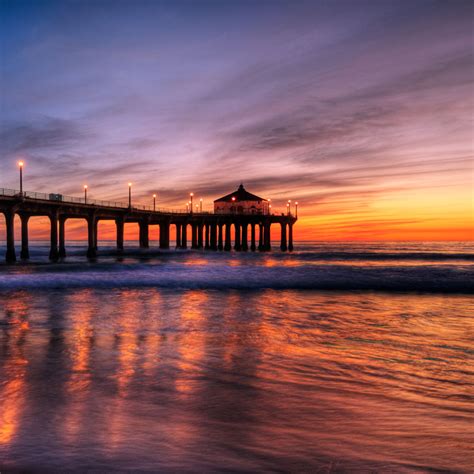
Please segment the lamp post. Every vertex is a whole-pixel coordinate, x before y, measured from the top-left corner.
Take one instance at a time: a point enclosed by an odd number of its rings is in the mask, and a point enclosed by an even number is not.
[[[131,197],[132,183],[130,182],[128,183],[129,193],[129,207],[131,210]]]
[[[18,163],[20,174],[20,195],[24,196],[23,195],[23,169],[24,163],[23,161],[19,161]]]
[[[195,205],[196,211],[197,213],[199,210],[199,205],[197,204]]]
[[[187,202],[186,205],[186,212],[189,212],[189,202]]]
[[[288,210],[290,216],[291,214],[291,200],[288,200]]]
[[[201,214],[202,212],[202,208],[203,200],[201,197],[199,205],[199,210]]]
[[[153,194],[153,210],[155,213],[156,209],[156,194]]]
[[[193,197],[194,195],[191,191],[190,196],[190,209],[192,215],[193,212]]]
[[[267,211],[269,215],[271,212],[271,206],[272,208],[271,203],[271,199],[268,199],[268,207]]]
[[[87,204],[87,195],[88,185],[86,184],[82,187],[84,187],[84,203]]]
[[[298,202],[295,202],[295,216],[297,219],[298,215]]]
[[[287,203],[287,215],[290,215],[290,205],[291,204]]]

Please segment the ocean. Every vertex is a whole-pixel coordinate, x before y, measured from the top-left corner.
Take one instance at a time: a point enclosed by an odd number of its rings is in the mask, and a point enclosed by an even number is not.
[[[68,243],[65,262],[48,263],[48,248],[43,242],[31,245],[31,261],[10,266],[0,263],[0,471],[85,472],[133,471],[164,472],[472,472],[474,468],[474,399],[474,243],[344,243],[296,242],[296,252],[280,253],[275,242],[271,253],[156,250],[132,248],[123,256],[116,256],[111,242],[101,242],[96,262],[87,262],[83,242]]]

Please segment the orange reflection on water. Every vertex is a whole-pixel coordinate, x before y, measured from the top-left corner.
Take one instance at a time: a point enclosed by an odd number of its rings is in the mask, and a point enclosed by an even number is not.
[[[29,330],[29,324],[27,320],[29,305],[28,298],[22,294],[17,297],[7,300],[4,310],[7,327],[5,331],[7,334],[10,353],[5,363],[2,367],[2,371],[6,380],[0,382],[0,444],[7,444],[11,442],[18,428],[25,400],[24,390],[26,382],[26,377],[28,361],[24,353],[23,348],[26,336]]]
[[[129,387],[137,370],[140,330],[140,323],[143,304],[139,290],[123,289],[116,296],[116,312],[115,319],[116,329],[114,335],[114,352],[117,356],[117,366],[114,376],[117,391],[116,395],[104,409],[107,411],[107,424],[104,428],[103,434],[104,438],[103,442],[113,451],[118,450],[127,440],[129,418],[125,408],[128,404],[127,400]]]
[[[71,305],[72,326],[66,337],[68,351],[71,359],[71,367],[69,379],[65,381],[65,388],[69,398],[69,402],[75,408],[66,411],[64,415],[64,435],[71,443],[77,438],[86,425],[87,411],[87,403],[91,381],[90,357],[94,334],[92,321],[93,313],[93,306],[90,301],[92,290],[84,289],[72,294],[68,295],[67,304]]]
[[[205,305],[209,298],[208,294],[199,290],[183,292],[180,298],[180,335],[177,341],[177,349],[181,356],[178,365],[180,372],[180,377],[176,379],[175,384],[176,390],[182,394],[192,392],[194,388],[194,382],[188,375],[194,371],[199,371],[199,365],[205,351],[205,345],[204,336],[206,321]]]

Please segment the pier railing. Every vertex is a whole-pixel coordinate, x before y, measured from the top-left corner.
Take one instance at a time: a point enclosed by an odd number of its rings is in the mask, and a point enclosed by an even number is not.
[[[0,196],[13,197],[21,197],[29,199],[47,201],[100,206],[101,207],[128,209],[129,207],[128,203],[116,201],[108,201],[86,198],[80,198],[57,193],[42,193],[26,191],[21,192],[18,190],[4,188],[0,188]],[[158,213],[187,214],[190,212],[182,209],[173,209],[158,207],[154,210],[152,205],[141,205],[132,203],[132,209],[136,210],[153,211]],[[199,213],[202,214],[210,214],[208,213]]]
[[[0,188],[0,196],[24,198],[36,200],[68,203],[88,205],[120,209],[129,209],[129,204],[118,201],[108,201],[70,196],[58,193],[43,193],[27,191],[23,191],[5,188]],[[148,211],[167,214],[179,214],[188,215],[192,213],[189,210],[181,209],[174,209],[158,207],[154,209],[152,205],[132,204],[131,209],[136,210]],[[194,215],[209,215],[215,213],[206,211],[193,212]],[[292,216],[292,213],[289,214],[285,213],[273,212],[270,214],[264,214],[274,216],[287,215]]]

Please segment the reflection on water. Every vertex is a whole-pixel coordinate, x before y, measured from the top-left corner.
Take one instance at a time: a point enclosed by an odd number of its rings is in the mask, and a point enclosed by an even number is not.
[[[262,291],[172,290],[145,288],[104,290],[89,289],[37,291],[15,291],[0,293],[0,468],[5,469],[126,469],[205,472],[210,470],[359,471],[376,470],[406,472],[429,469],[470,471],[473,465],[470,414],[472,410],[473,298],[466,296],[381,294],[349,292]]]

